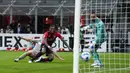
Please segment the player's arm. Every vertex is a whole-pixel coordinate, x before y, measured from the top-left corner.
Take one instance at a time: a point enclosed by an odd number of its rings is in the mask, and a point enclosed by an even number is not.
[[[52,47],[48,45],[50,44],[47,43],[47,38],[44,38],[43,41],[45,45],[49,48]]]
[[[33,40],[28,38],[24,38],[19,36],[19,38],[20,38],[29,42],[37,42]]]
[[[66,41],[62,38],[61,37],[61,41],[66,45],[70,52],[71,51],[73,50],[71,49],[70,48]]]
[[[94,24],[90,24],[86,26],[81,28],[80,30],[83,31],[93,32],[93,27],[95,27],[95,25]]]
[[[80,30],[82,31],[90,29],[90,26],[84,26],[86,27],[82,27]]]
[[[70,49],[69,45],[67,43],[61,35],[61,34],[57,32],[56,36],[61,39],[62,42],[66,45],[70,52],[71,51],[73,50],[71,49]]]
[[[57,53],[52,51],[53,53],[58,59],[63,60],[65,59],[61,57],[57,54]]]
[[[44,42],[45,44],[48,48],[58,59],[63,60],[65,60],[59,56],[56,52],[52,51],[52,47],[48,45],[47,40],[47,38],[44,38]]]
[[[54,55],[55,56],[59,59],[61,60],[65,60],[59,56],[56,52],[52,51],[52,47],[48,45],[50,44],[47,43],[47,38],[45,34],[43,40],[44,43],[48,48]]]

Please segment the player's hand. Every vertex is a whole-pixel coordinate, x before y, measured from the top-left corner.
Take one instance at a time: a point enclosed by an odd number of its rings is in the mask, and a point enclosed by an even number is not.
[[[67,48],[70,49],[68,50],[72,52],[73,50],[71,48]]]
[[[18,36],[18,38],[23,38],[19,36]]]
[[[65,59],[60,57],[59,59],[61,60],[65,60]]]
[[[52,47],[50,46],[46,46],[50,49],[52,49]]]
[[[19,36],[18,37],[18,38],[23,39],[23,37]]]

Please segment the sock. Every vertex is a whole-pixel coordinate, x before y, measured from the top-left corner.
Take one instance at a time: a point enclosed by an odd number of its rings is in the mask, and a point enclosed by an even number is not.
[[[27,56],[27,53],[22,54],[18,59],[20,60],[23,59]]]
[[[102,61],[101,61],[97,52],[95,52],[94,55],[94,61],[96,61],[98,63],[102,64]]]
[[[101,65],[102,63],[102,62],[99,57],[99,54],[97,53],[98,60],[100,63]]]

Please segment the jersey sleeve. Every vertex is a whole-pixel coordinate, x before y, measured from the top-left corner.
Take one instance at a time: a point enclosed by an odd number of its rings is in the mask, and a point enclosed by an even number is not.
[[[88,29],[89,27],[90,26],[86,26],[81,28],[80,27],[80,31],[83,31]]]
[[[61,39],[63,38],[59,32],[56,32],[56,36]]]
[[[48,36],[48,32],[46,32],[45,34],[44,32],[43,38],[47,38]]]
[[[93,24],[89,24],[89,28],[93,29],[94,24],[93,26]]]
[[[48,37],[48,32],[45,32],[43,35],[42,40],[42,44],[44,44],[44,39]]]

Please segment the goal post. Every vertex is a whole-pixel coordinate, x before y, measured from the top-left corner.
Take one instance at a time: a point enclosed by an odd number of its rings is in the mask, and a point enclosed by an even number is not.
[[[75,0],[75,11],[74,32],[74,39],[73,58],[73,73],[123,73],[130,73],[130,48],[129,50],[130,46],[130,5],[129,0]],[[104,67],[100,67],[96,68],[96,66],[92,66],[97,60],[95,62],[95,58],[92,54],[90,60],[86,62],[81,59],[80,58],[80,44],[81,46],[80,39],[80,34],[81,16],[82,16],[86,17],[83,19],[86,21],[85,25],[88,25],[93,23],[95,22],[90,19],[93,18],[89,15],[92,13],[95,13],[97,17],[97,21],[98,19],[103,22],[104,26],[104,30],[106,30],[107,36],[106,41],[100,45],[101,46],[95,49],[99,49],[93,54],[98,54],[98,61],[100,59],[103,66]],[[84,49],[88,49],[87,43],[95,39],[95,34],[97,31],[96,27],[95,26],[94,32],[90,33],[90,32],[85,31],[84,35]]]
[[[73,56],[73,73],[79,73],[79,47],[80,43],[79,45],[80,33],[80,13],[81,9],[80,11],[81,5],[81,0],[75,0],[75,12],[74,25],[74,44],[73,53],[74,51]]]

